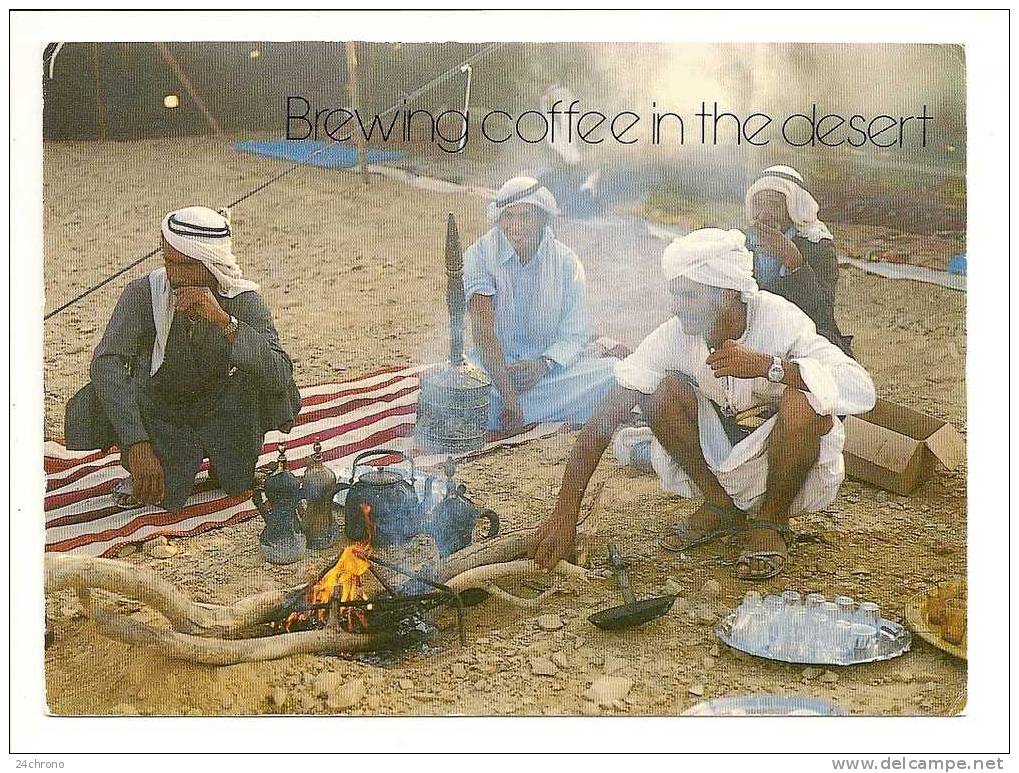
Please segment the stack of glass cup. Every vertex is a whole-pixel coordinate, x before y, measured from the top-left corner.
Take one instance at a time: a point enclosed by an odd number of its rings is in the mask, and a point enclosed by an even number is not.
[[[733,644],[749,652],[787,661],[807,663],[848,663],[867,659],[877,653],[881,617],[879,606],[871,601],[857,604],[851,597],[837,596],[830,602],[821,593],[812,593],[803,598],[797,591],[785,591],[781,596],[771,595],[762,598],[760,593],[752,590],[747,592],[734,617],[731,632]]]

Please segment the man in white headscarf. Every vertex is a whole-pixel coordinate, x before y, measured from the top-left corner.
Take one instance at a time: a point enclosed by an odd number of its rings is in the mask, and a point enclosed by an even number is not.
[[[511,434],[521,431],[526,425],[544,421],[584,422],[612,386],[614,359],[585,354],[591,336],[587,312],[584,269],[574,252],[556,239],[550,226],[559,211],[552,193],[532,177],[515,177],[504,183],[487,209],[493,227],[464,252],[464,286],[475,344],[470,357],[488,372],[493,384],[490,404],[489,429]]]
[[[842,334],[835,320],[834,309],[838,278],[838,263],[830,230],[818,217],[819,206],[800,173],[789,166],[777,165],[766,168],[748,189],[745,195],[746,216],[749,223],[748,246],[754,254],[754,274],[760,288],[783,296],[801,308],[814,322],[819,332],[852,357],[851,337]]]
[[[90,383],[69,402],[65,420],[65,438],[69,449],[84,450],[117,446],[130,476],[114,492],[115,503],[123,507],[158,505],[168,510],[178,510],[191,494],[200,464],[207,458],[220,486],[231,495],[249,490],[266,430],[290,430],[301,403],[293,378],[291,360],[281,345],[270,313],[253,282],[245,279],[232,253],[230,221],[221,213],[197,205],[171,212],[162,220],[163,267],[127,284],[92,358]]]
[[[651,461],[666,491],[685,497],[703,496],[703,503],[687,522],[669,528],[662,545],[680,552],[727,535],[744,534],[744,550],[736,563],[736,576],[745,579],[766,579],[780,573],[794,537],[789,529],[789,516],[830,506],[844,476],[842,415],[862,413],[873,407],[876,397],[872,379],[859,364],[818,333],[810,319],[788,300],[758,289],[752,274],[752,258],[742,232],[707,228],[676,239],[663,253],[662,266],[676,315],[655,330],[615,368],[617,385],[579,435],[567,466],[555,510],[541,526],[534,558],[547,569],[569,553],[575,539],[577,515],[585,488],[616,428],[638,404],[653,434]],[[737,419],[764,406],[773,414],[756,429],[743,429]]]

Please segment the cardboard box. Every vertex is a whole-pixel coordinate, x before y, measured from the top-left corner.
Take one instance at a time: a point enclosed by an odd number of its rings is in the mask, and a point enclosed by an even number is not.
[[[936,460],[949,470],[955,469],[965,456],[965,438],[950,424],[879,398],[873,411],[857,416],[848,416],[845,421],[846,438],[844,456],[847,476],[862,480],[898,494],[908,495],[932,474]]]

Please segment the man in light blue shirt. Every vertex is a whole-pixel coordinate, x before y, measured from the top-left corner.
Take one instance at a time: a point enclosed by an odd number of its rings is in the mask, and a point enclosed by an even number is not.
[[[515,177],[504,184],[488,207],[488,216],[494,226],[465,251],[464,284],[475,344],[470,357],[488,372],[493,384],[488,429],[511,433],[522,431],[527,425],[544,421],[564,421],[582,425],[612,386],[614,358],[596,357],[586,353],[590,336],[584,270],[575,253],[555,238],[550,225],[559,212],[553,194],[531,177]]]

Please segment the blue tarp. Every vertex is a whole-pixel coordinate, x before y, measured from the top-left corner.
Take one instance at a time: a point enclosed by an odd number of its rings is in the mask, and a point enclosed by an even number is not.
[[[358,161],[356,148],[352,145],[344,143],[307,140],[274,140],[272,141],[245,141],[234,144],[234,148],[239,151],[321,167],[331,168],[355,166]],[[382,150],[368,149],[367,154],[367,163],[376,164],[397,160],[405,156],[405,152],[397,150]]]

